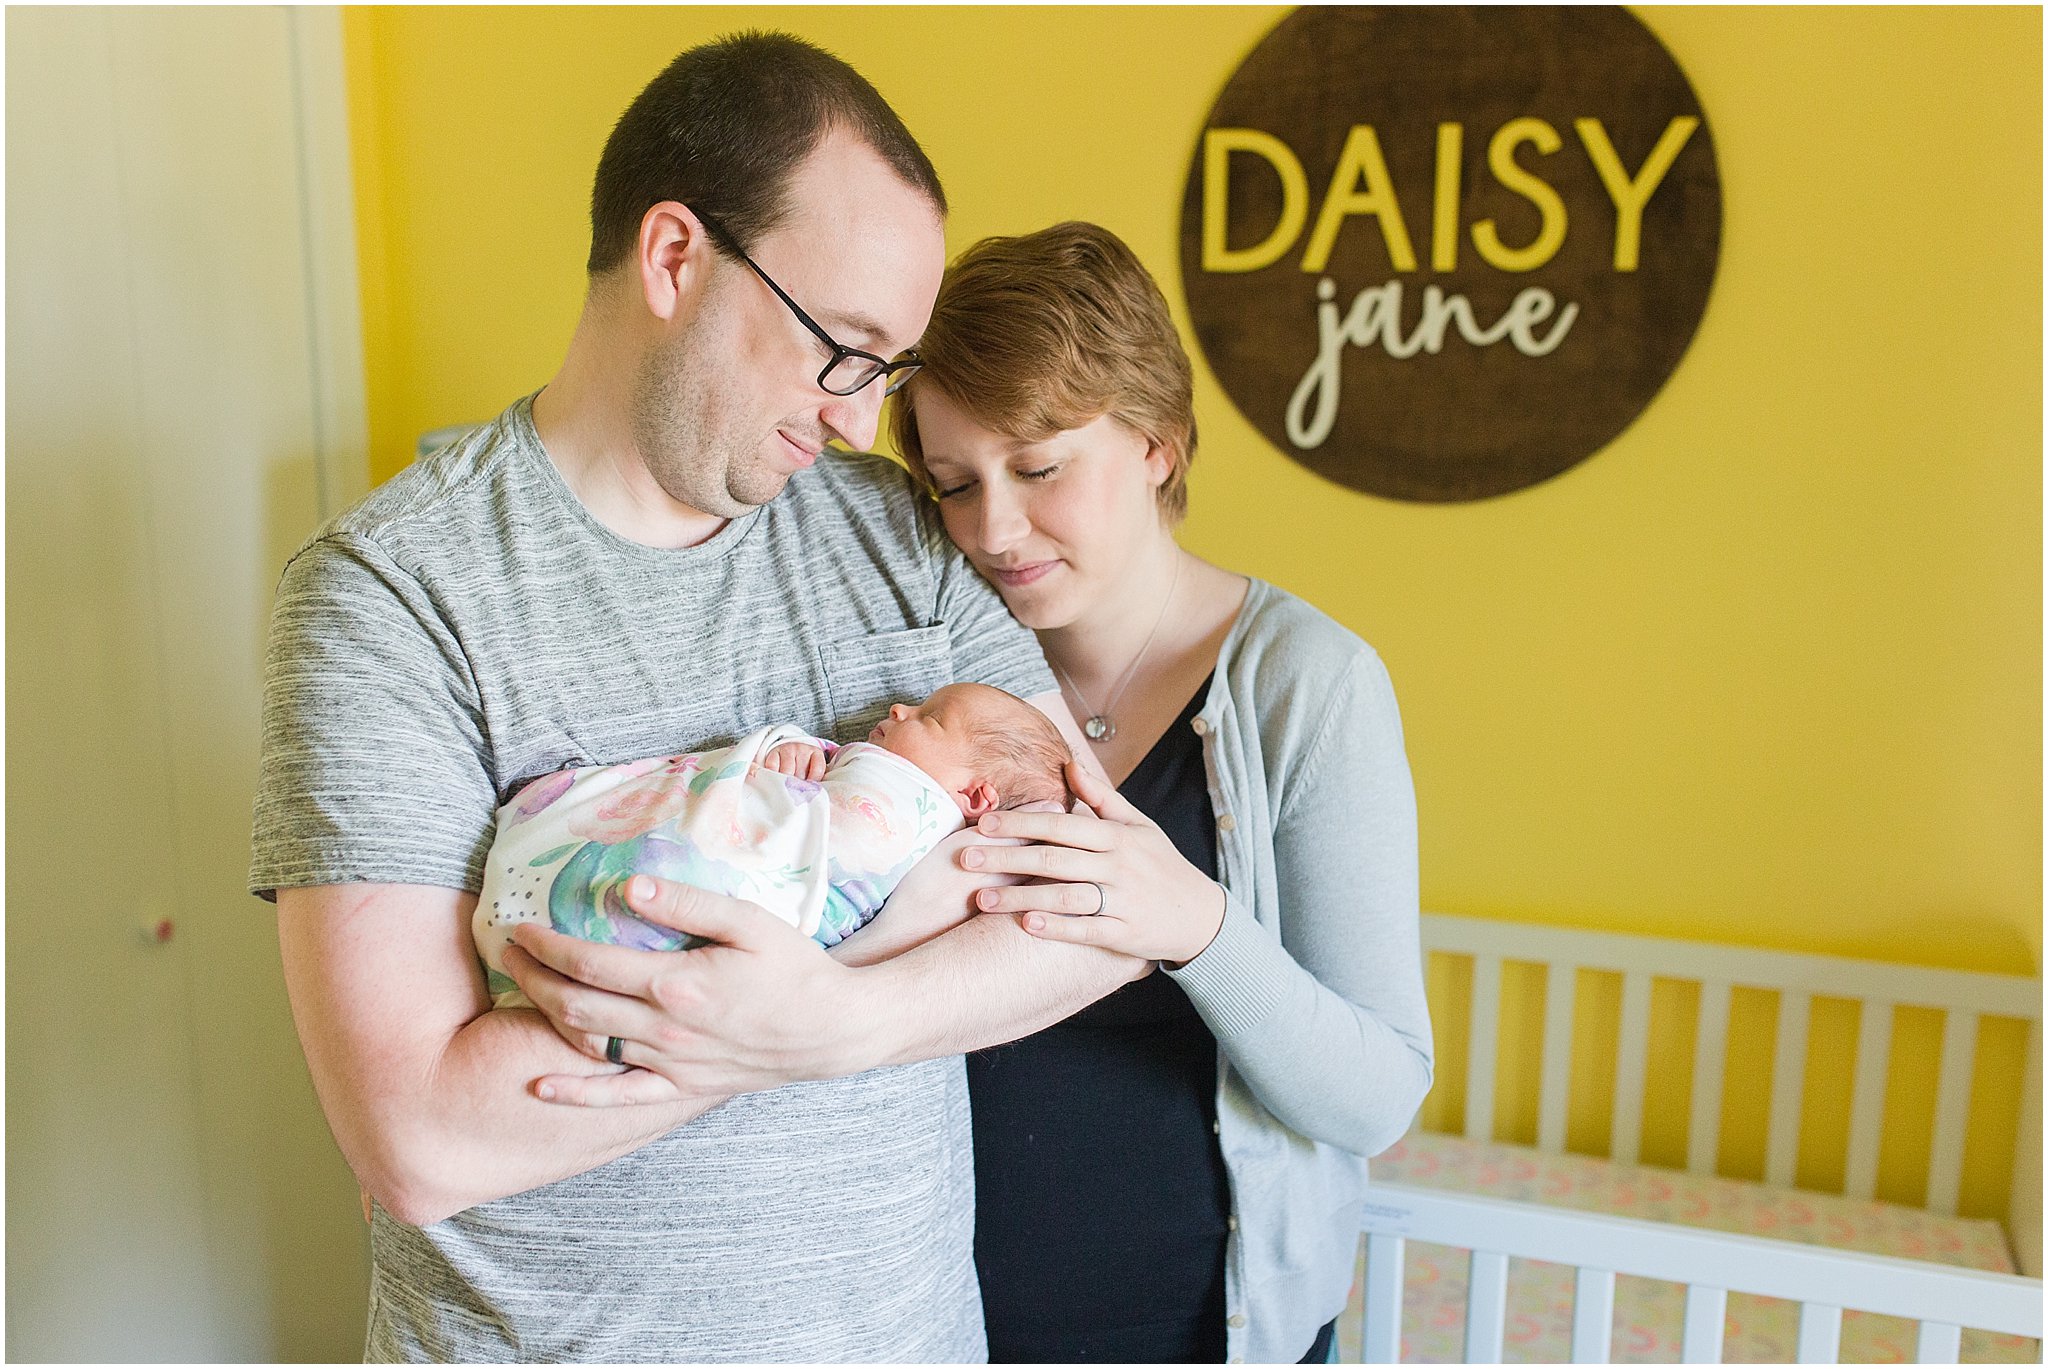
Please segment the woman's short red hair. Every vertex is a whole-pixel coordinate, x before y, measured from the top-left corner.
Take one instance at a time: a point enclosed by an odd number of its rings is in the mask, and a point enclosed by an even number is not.
[[[1186,474],[1196,446],[1191,367],[1162,293],[1130,248],[1107,229],[1084,222],[1064,222],[1024,236],[985,238],[968,249],[948,269],[918,350],[925,363],[899,394],[891,422],[897,445],[912,470],[930,486],[916,419],[915,398],[922,388],[937,388],[979,422],[1008,437],[1037,442],[1108,415],[1168,450],[1171,470],[1157,492],[1161,510],[1175,523],[1186,514]]]

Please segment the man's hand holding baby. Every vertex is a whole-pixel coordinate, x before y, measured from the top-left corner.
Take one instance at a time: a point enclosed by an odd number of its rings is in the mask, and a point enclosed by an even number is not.
[[[823,749],[812,743],[800,741],[785,741],[769,749],[760,762],[765,769],[814,782],[823,780],[827,759]]]
[[[536,1095],[547,1101],[599,1105],[714,1098],[860,1071],[875,1063],[852,1055],[849,1035],[831,1027],[852,1017],[855,973],[785,922],[750,902],[647,876],[635,876],[625,887],[628,908],[644,920],[705,938],[708,944],[675,953],[629,949],[566,936],[536,922],[520,925],[504,958],[506,970],[563,1037],[593,1059],[604,1059],[610,1037],[621,1038],[620,1061],[635,1068],[608,1077],[548,1076],[535,1082]]]

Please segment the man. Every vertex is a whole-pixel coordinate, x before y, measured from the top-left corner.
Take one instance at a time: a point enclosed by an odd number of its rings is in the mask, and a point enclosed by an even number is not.
[[[838,59],[787,36],[752,34],[686,51],[634,101],[609,139],[595,180],[590,294],[562,367],[544,390],[485,429],[405,472],[324,529],[287,567],[274,611],[252,888],[276,897],[287,986],[315,1085],[341,1149],[374,1201],[369,1357],[468,1360],[970,1360],[986,1356],[972,1260],[972,1173],[960,1052],[1035,1031],[1133,976],[1133,961],[1027,937],[1006,917],[975,920],[880,965],[835,960],[756,907],[647,881],[634,906],[721,944],[634,962],[654,966],[625,1021],[574,1048],[536,1011],[491,1009],[468,930],[496,803],[525,777],[723,742],[770,720],[849,740],[893,702],[965,678],[1031,696],[1073,731],[1034,642],[938,532],[905,476],[877,458],[820,456],[827,439],[870,447],[888,374],[906,371],[942,275],[944,199],[928,160],[876,91]],[[603,1050],[638,1069],[604,1082],[642,1106],[567,1108],[539,1097],[608,1073]],[[561,1005],[560,977],[516,949],[506,960],[536,1004]],[[965,905],[943,874],[896,897]]]

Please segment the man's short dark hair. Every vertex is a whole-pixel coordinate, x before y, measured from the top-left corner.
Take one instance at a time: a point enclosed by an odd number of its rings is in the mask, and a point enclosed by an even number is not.
[[[715,218],[745,251],[786,217],[790,177],[830,129],[843,128],[864,140],[911,187],[924,193],[941,215],[947,205],[931,161],[895,113],[870,83],[841,58],[785,33],[746,31],[685,50],[640,93],[619,119],[604,147],[591,194],[592,243],[587,268],[593,275],[609,271],[630,256],[648,208],[670,199]]]

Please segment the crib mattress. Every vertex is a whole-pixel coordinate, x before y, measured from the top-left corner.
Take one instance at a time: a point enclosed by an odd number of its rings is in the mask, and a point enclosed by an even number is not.
[[[1996,1221],[1948,1218],[1900,1205],[1773,1188],[1766,1185],[1435,1134],[1412,1133],[1371,1164],[1375,1179],[2007,1273],[2014,1271],[2006,1238]],[[1468,1254],[1461,1250],[1410,1240],[1405,1250],[1402,1361],[1453,1364],[1462,1360]],[[1510,1265],[1504,1357],[1509,1363],[1569,1361],[1574,1272],[1566,1265],[1516,1259]],[[1615,1363],[1678,1362],[1684,1303],[1683,1285],[1626,1276],[1617,1279],[1611,1357]],[[1728,1299],[1723,1360],[1732,1363],[1788,1363],[1796,1358],[1798,1305],[1781,1299],[1731,1293]],[[1842,1319],[1840,1362],[1911,1362],[1916,1346],[1916,1323],[1879,1314],[1847,1312]],[[1960,1351],[1964,1362],[2023,1362],[2039,1360],[2038,1344],[2030,1339],[1965,1330]],[[1339,1345],[1347,1361],[1359,1358],[1363,1251],[1352,1299],[1339,1323]]]

